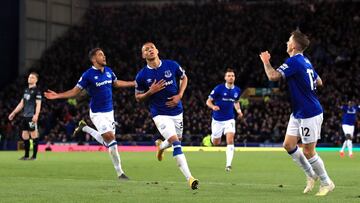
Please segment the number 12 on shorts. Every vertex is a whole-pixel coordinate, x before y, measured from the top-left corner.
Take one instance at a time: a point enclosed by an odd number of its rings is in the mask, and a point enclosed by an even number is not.
[[[310,136],[310,132],[309,134],[310,129],[307,127],[301,127],[301,135],[306,137]]]

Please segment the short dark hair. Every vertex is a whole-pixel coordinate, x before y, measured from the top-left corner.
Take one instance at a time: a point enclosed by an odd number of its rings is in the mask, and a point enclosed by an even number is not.
[[[96,55],[97,51],[101,50],[102,52],[102,49],[98,47],[91,49],[89,52],[88,56],[90,61],[92,60],[92,57]]]
[[[227,68],[225,72],[225,74],[229,72],[233,72],[235,75],[235,73],[234,69],[230,68]]]
[[[37,79],[38,81],[39,79],[39,74],[35,72],[30,72],[29,76],[30,75],[34,75]]]
[[[304,34],[298,29],[294,31],[290,34],[292,35],[294,40],[299,47],[297,47],[301,50],[299,51],[305,51],[308,47],[310,43],[310,40],[309,40],[307,35]]]

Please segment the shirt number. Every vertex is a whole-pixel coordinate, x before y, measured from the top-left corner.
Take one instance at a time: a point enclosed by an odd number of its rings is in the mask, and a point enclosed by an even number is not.
[[[309,77],[310,84],[311,90],[312,90],[316,89],[314,83],[314,73],[312,69],[307,69],[307,73]]]

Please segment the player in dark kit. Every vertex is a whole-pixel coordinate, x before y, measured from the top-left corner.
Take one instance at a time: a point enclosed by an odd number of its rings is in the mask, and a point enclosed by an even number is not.
[[[31,72],[28,78],[28,88],[25,89],[22,98],[17,106],[8,117],[10,121],[14,119],[15,115],[23,109],[22,116],[23,116],[21,124],[22,136],[23,141],[24,139],[25,151],[25,155],[19,159],[22,160],[35,160],[37,156],[38,146],[38,134],[37,123],[41,107],[41,101],[42,97],[41,92],[36,85],[39,77],[37,73]],[[29,158],[30,144],[30,137],[33,141],[33,154],[31,158]]]

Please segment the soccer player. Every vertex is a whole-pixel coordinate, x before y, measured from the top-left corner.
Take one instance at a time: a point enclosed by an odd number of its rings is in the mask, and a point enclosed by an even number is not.
[[[91,97],[90,106],[90,118],[97,130],[90,127],[83,121],[79,121],[79,127],[75,130],[75,134],[80,131],[86,132],[96,139],[100,143],[107,147],[115,169],[119,179],[122,180],[128,180],[128,178],[125,174],[121,166],[121,161],[117,146],[117,142],[115,138],[115,127],[112,94],[112,87],[120,88],[121,87],[135,87],[135,81],[127,81],[117,80],[117,78],[113,71],[107,66],[105,54],[101,48],[95,48],[89,51],[89,58],[93,65],[88,70],[83,73],[75,87],[65,92],[59,93],[49,90],[45,94],[46,99],[60,99],[73,97],[80,93],[85,88]]]
[[[212,122],[211,127],[212,129],[211,140],[214,145],[220,145],[222,135],[225,134],[226,136],[227,149],[226,150],[226,165],[225,170],[229,172],[233,166],[231,166],[234,153],[234,137],[236,130],[235,120],[235,116],[234,107],[240,119],[243,115],[240,107],[239,100],[241,93],[240,88],[234,85],[235,79],[235,73],[233,69],[227,69],[225,73],[225,84],[221,84],[216,86],[212,91],[207,99],[206,104],[209,108],[213,110],[212,115]]]
[[[287,44],[287,52],[290,57],[276,70],[271,66],[270,61],[271,56],[268,51],[262,52],[260,55],[267,76],[270,81],[279,81],[281,78],[286,79],[291,98],[292,113],[290,117],[283,145],[287,152],[292,158],[304,171],[307,177],[307,184],[304,190],[304,194],[310,192],[313,188],[316,180],[320,177],[320,188],[315,196],[324,196],[334,189],[335,185],[329,177],[325,168],[324,163],[320,157],[316,152],[315,148],[320,135],[323,118],[323,110],[317,97],[315,91],[317,86],[322,86],[323,84],[321,79],[312,66],[309,60],[303,54],[310,42],[307,36],[298,30],[292,32]],[[303,152],[298,148],[297,143],[300,138],[303,144]]]
[[[188,79],[184,71],[177,62],[170,60],[160,60],[158,54],[158,50],[152,42],[148,42],[142,45],[142,56],[146,61],[147,65],[139,71],[136,77],[135,97],[138,102],[147,101],[149,105],[151,114],[155,124],[161,135],[165,138],[164,142],[157,140],[156,143],[158,149],[157,153],[157,157],[160,162],[163,158],[163,154],[165,149],[173,146],[173,156],[180,170],[186,178],[190,187],[194,190],[198,188],[199,181],[192,176],[190,171],[184,154],[183,154],[180,140],[183,132],[183,109],[181,100],[187,85]],[[180,77],[179,88],[176,79]]]
[[[41,101],[42,97],[41,92],[36,85],[40,76],[36,72],[31,72],[28,77],[28,88],[25,88],[23,96],[16,108],[12,111],[8,118],[10,121],[14,119],[15,115],[23,109],[22,118],[21,128],[22,132],[22,138],[24,141],[25,155],[19,159],[22,160],[36,160],[37,156],[38,146],[38,131],[37,124],[41,108]],[[30,137],[33,141],[33,154],[31,158],[29,158],[30,144]]]
[[[343,144],[342,148],[340,151],[340,156],[344,158],[344,151],[346,147],[348,147],[349,153],[349,157],[351,158],[353,157],[352,148],[352,142],[355,125],[356,119],[356,113],[360,111],[360,105],[355,105],[352,101],[348,101],[348,105],[343,105],[341,108],[343,112],[342,121],[342,128],[345,136],[345,140]]]

